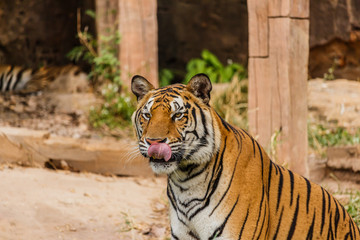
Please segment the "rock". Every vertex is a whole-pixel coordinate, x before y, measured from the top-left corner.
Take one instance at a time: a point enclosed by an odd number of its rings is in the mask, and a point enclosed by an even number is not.
[[[324,73],[327,73],[329,68],[334,67],[336,78],[343,78],[355,80],[360,77],[360,61],[359,57],[360,51],[360,1],[356,0],[339,0],[335,1],[329,0],[321,1],[310,1],[310,48],[311,46],[309,61],[309,74],[312,78],[319,77],[323,77]]]
[[[308,105],[310,118],[334,123],[339,126],[346,127],[360,128],[360,82],[351,81],[343,79],[340,79],[332,81],[325,81],[321,79],[317,79],[308,81]]]
[[[357,0],[339,0],[335,1],[329,0],[324,1],[311,1],[310,9],[310,46],[312,47],[324,44],[336,38],[346,41],[349,41],[351,32],[360,27],[360,20],[358,16],[360,16],[360,2]]]
[[[353,80],[360,80],[360,58],[358,57],[360,54],[360,38],[353,42],[347,42],[340,39],[336,39],[329,42],[323,45],[311,48],[309,60],[309,74],[311,78],[324,78],[324,74],[328,74],[331,68],[334,78],[343,78]]]
[[[70,169],[78,171],[84,171],[107,174],[123,175],[154,176],[147,161],[138,151],[138,147],[135,141],[127,139],[120,140],[108,139],[97,140],[83,139],[77,139],[66,137],[62,137],[51,135],[46,131],[39,131],[22,128],[0,127],[0,163],[18,163],[29,166],[44,166],[46,162],[51,161],[50,165],[55,167]]]
[[[91,93],[57,93],[51,92],[53,93],[48,93],[44,94],[44,98],[45,98],[49,106],[53,108],[56,113],[76,113],[80,111],[87,114],[91,106],[96,106],[100,104],[102,100],[98,98],[96,98],[95,94]]]
[[[0,127],[0,144],[1,148],[0,153],[0,163],[16,163],[21,165],[32,166],[42,166],[48,159],[44,156],[38,153],[33,147],[49,137],[49,133],[45,131],[36,131],[23,128]]]
[[[344,170],[344,169],[353,171],[354,172],[359,172],[360,170],[360,146],[345,146],[343,147],[331,147],[327,149],[327,155],[328,157],[327,166],[335,169],[339,169]]]
[[[78,67],[74,65],[67,65],[62,67],[52,67],[56,73],[55,79],[52,81],[46,89],[46,92],[65,93],[86,93],[91,91],[88,77],[89,76]],[[48,68],[51,69],[51,67]]]

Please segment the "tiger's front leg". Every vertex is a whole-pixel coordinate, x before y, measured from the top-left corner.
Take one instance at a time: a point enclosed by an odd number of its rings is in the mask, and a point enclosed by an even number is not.
[[[171,205],[170,207],[170,212],[171,232],[171,239],[174,240],[199,240],[200,238],[196,236],[196,234],[186,225],[185,225],[183,221],[178,219],[178,216],[176,211]]]

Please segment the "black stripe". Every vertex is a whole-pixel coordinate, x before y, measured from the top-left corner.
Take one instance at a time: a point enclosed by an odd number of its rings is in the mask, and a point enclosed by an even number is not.
[[[334,226],[335,236],[335,240],[337,237],[337,230],[340,217],[338,206],[338,204],[335,200],[335,205],[336,209],[335,214],[335,221]]]
[[[178,208],[176,203],[176,199],[175,201],[174,196],[175,196],[171,187],[169,183],[168,182],[167,193],[168,199],[169,199],[172,206],[176,212],[177,217],[180,222],[185,225],[187,224],[180,218],[178,212],[179,214],[179,212],[185,216],[185,213]]]
[[[206,198],[206,201],[204,205],[196,210],[189,218],[189,221],[201,211],[209,205],[211,197],[214,193],[217,188],[218,184],[220,180],[223,168],[223,156],[226,148],[224,147],[220,157],[219,158],[219,166],[216,168],[216,162],[215,162],[211,179],[208,186],[207,191],[203,199],[193,199],[187,204],[191,204],[189,203],[196,200],[200,201],[204,201]],[[214,181],[211,180],[213,179],[215,168],[217,171],[216,173],[216,177]],[[213,182],[211,192],[208,194],[210,187],[210,186],[212,182]],[[227,137],[226,139],[225,137],[224,145],[226,146]]]
[[[247,132],[248,131],[243,130],[244,133],[248,135],[248,136],[252,141],[253,148],[254,158],[255,156],[255,143],[254,138],[250,136]]]
[[[331,236],[331,240],[334,240],[334,237],[332,229],[332,213],[331,211],[329,219],[329,223],[328,230],[329,228],[327,238],[329,240]]]
[[[240,240],[242,236],[243,231],[245,227],[245,225],[247,221],[249,213],[249,207],[247,210],[247,214],[246,215],[241,229],[239,234],[239,238],[238,239]]]
[[[346,214],[347,216],[346,211],[342,205],[340,203],[341,209],[342,207],[343,221],[345,221],[346,216]]]
[[[136,112],[135,121],[135,126],[139,140],[141,137],[140,128],[137,126],[140,125],[138,121],[139,121],[140,117],[140,115],[141,109],[140,109]]]
[[[211,180],[210,178],[209,183],[204,197],[200,199],[198,198],[191,199],[191,200],[185,203],[180,202],[181,205],[185,207],[187,207],[192,203],[190,202],[196,201],[200,201],[200,202],[205,200],[209,192],[211,185],[211,184],[216,173],[214,172],[219,168],[221,167],[220,171],[221,170],[222,172],[222,161],[223,155],[225,151],[226,148],[224,147],[220,157],[219,158],[220,153],[218,152],[216,155],[215,161],[214,164],[212,171]],[[220,160],[219,167],[218,165],[219,159]],[[226,142],[226,137],[225,139],[225,144]]]
[[[254,231],[252,239],[254,239],[257,229],[258,228],[261,215],[263,208],[262,210],[262,206],[264,198],[265,193],[264,186],[263,184],[262,191],[262,195],[259,208],[259,212],[256,224],[255,231]],[[260,233],[261,235],[261,232]]]
[[[13,74],[12,73],[14,69],[14,66],[11,66],[9,72],[8,71],[5,78],[4,87],[6,83],[5,91],[9,91],[10,90],[10,86],[12,79]]]
[[[268,238],[269,234],[270,227],[269,220],[267,226],[267,227],[265,235],[265,238],[268,239],[269,237]],[[270,217],[269,216],[269,218],[270,218]]]
[[[218,202],[214,209],[212,211],[209,216],[211,216],[213,213],[221,203],[228,192],[233,181],[233,178],[235,174],[237,168],[237,164],[241,153],[242,148],[241,147],[236,158],[236,160],[232,174],[232,175],[227,188],[226,190],[219,201]],[[226,145],[224,145],[224,148],[226,148]]]
[[[271,180],[272,170],[272,166],[273,164],[271,160],[270,161],[269,171],[268,180],[268,191],[267,192],[270,198],[270,190]]]
[[[197,239],[195,240],[200,240],[200,239],[194,232],[190,231],[189,231],[188,235],[191,236],[191,237]]]
[[[13,74],[11,74],[10,77],[7,78],[8,82],[7,80],[5,91],[7,92],[10,91],[10,86],[13,79]]]
[[[190,188],[185,188],[180,185],[176,182],[170,177],[169,176],[169,181],[173,182],[171,183],[173,184],[178,188],[179,188],[181,192],[188,191],[189,189]]]
[[[215,112],[221,121],[223,126],[225,127],[227,131],[230,131],[230,128],[228,123],[216,112]]]
[[[168,182],[167,193],[168,199],[169,199],[171,204],[175,210],[177,210],[177,206],[175,201],[174,198],[173,192],[169,183]]]
[[[278,211],[281,198],[282,193],[283,181],[283,175],[280,169],[279,170],[280,177],[279,180],[278,193],[277,206],[276,211]],[[277,167],[276,164],[275,166]]]
[[[174,234],[172,228],[171,230],[171,235],[173,239],[178,240],[180,239]]]
[[[178,95],[169,94],[168,96],[174,98],[178,98]]]
[[[185,172],[189,175],[191,175],[192,171],[196,169],[196,168],[200,166],[199,164],[191,163],[192,164],[188,164],[185,166],[179,166],[180,171]]]
[[[267,208],[266,210],[267,205],[265,203],[264,215],[261,228],[260,229],[259,236],[258,234],[257,240],[259,240],[263,232],[264,223],[265,223]]]
[[[278,165],[274,163],[274,167],[276,171],[276,175],[278,175],[278,171],[280,171],[278,166],[276,166]]]
[[[212,236],[209,237],[209,240],[213,240],[216,237],[222,236],[221,235],[229,218],[233,212],[233,211],[235,208],[238,202],[239,196],[238,196],[236,201],[231,210],[224,220],[224,222],[213,232]]]
[[[299,209],[299,196],[298,194],[296,207],[295,211],[291,225],[288,235],[287,239],[289,240],[292,239],[292,238],[294,234],[297,222],[298,213]]]
[[[293,173],[289,170],[288,171],[290,178],[290,194],[291,192],[290,206],[292,206],[293,199],[294,185],[294,177]]]
[[[188,174],[186,178],[184,179],[183,179],[178,180],[182,183],[183,183],[192,179],[198,176],[204,172],[208,167],[210,163],[210,161],[208,161],[204,166],[203,168],[191,175],[192,174]]]
[[[326,193],[328,198],[328,204],[329,202],[328,207],[328,211],[330,214],[331,206],[331,198],[329,193],[325,190]]]
[[[24,68],[20,70],[16,77],[16,79],[15,83],[12,88],[12,90],[15,90],[17,85],[18,85],[18,83],[22,81],[22,77],[23,73],[25,70]]]
[[[212,196],[216,189],[218,185],[220,178],[222,170],[221,170],[220,174],[218,174],[217,178],[216,178],[212,187],[212,189],[206,200],[205,204],[201,207],[196,210],[191,216],[190,214],[189,220],[190,220],[194,217],[201,211],[209,205],[211,196]]]
[[[5,81],[4,78],[5,73],[2,73],[0,79],[0,91],[2,91],[3,83]]]
[[[355,237],[356,235],[355,228],[358,229],[358,227],[353,225],[356,224],[354,222],[350,217],[350,224],[352,231],[354,234]]]
[[[263,173],[264,169],[263,162],[263,157],[261,149],[258,143],[258,142],[255,141],[256,144],[258,148],[260,154],[261,162],[262,177],[263,180],[263,176],[264,174]]]
[[[307,235],[306,240],[311,240],[313,237],[313,233],[314,229],[315,217],[316,213],[314,210],[314,213],[312,223],[310,227]]]
[[[208,135],[208,130],[206,126],[206,118],[202,108],[195,102],[196,107],[198,108],[200,113],[201,119],[202,124],[203,124],[204,131],[205,133],[203,134]],[[205,138],[206,142],[208,141]]]
[[[304,178],[306,182],[307,186],[307,213],[309,213],[309,205],[310,201],[311,189],[311,183],[305,178]]]
[[[274,233],[273,240],[276,240],[277,238],[278,231],[279,231],[282,220],[283,210],[284,212],[284,205],[282,208],[278,222],[278,223],[275,234]]]
[[[322,235],[324,225],[325,219],[325,213],[326,201],[324,193],[324,189],[322,188],[321,187],[322,193],[322,215],[321,228],[320,235]]]

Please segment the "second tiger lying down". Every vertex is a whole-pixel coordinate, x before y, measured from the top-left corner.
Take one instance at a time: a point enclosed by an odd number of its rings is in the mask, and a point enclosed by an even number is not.
[[[209,106],[210,92],[212,88],[210,81],[206,75],[200,74],[193,77],[187,85],[178,84],[156,89],[143,77],[135,76],[132,80],[132,90],[138,99],[138,107],[133,116],[133,122],[138,139],[141,154],[150,159],[150,164],[154,172],[159,174],[164,173],[168,175],[168,183],[167,192],[170,204],[171,235],[173,239],[311,239],[360,239],[359,229],[340,203],[325,190],[319,186],[296,174],[272,162],[258,143],[243,130],[234,127],[226,122]]]

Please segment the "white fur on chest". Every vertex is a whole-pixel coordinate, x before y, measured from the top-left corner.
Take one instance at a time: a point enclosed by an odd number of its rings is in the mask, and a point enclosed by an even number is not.
[[[226,190],[225,188],[217,188],[210,197],[205,195],[210,193],[211,189],[209,190],[208,188],[211,177],[208,173],[194,178],[191,185],[184,184],[180,185],[188,190],[182,192],[170,179],[169,183],[172,189],[176,201],[177,209],[174,209],[171,205],[170,212],[170,216],[172,231],[179,239],[192,239],[189,233],[190,231],[195,234],[201,239],[208,239],[221,227],[228,212],[227,212],[229,208],[225,208],[226,212],[223,211],[223,204],[226,204],[226,199],[221,200]],[[220,178],[219,184],[225,185],[228,184],[225,178]],[[225,233],[223,233],[221,238],[215,238],[218,239],[227,239]]]

